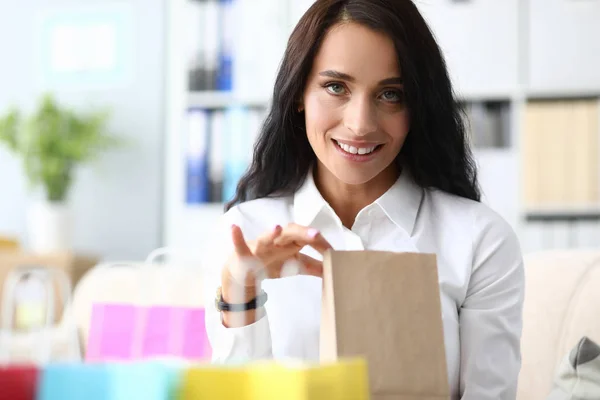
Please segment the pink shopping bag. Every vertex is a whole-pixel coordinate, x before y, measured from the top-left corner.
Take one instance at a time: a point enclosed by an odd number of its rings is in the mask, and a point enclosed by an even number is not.
[[[157,267],[155,259],[166,254],[168,249],[158,249],[151,254],[143,264],[138,264],[129,269],[137,274],[133,281],[136,288],[140,289],[136,301],[115,300],[110,295],[92,305],[86,354],[86,361],[116,361],[170,357],[193,361],[211,359],[211,349],[205,327],[204,298],[197,295],[200,291],[202,276],[196,262],[185,261],[192,266],[184,268],[175,267],[176,261],[171,260],[167,266]],[[131,267],[131,262],[120,267]],[[111,282],[120,279],[114,275]],[[115,284],[109,282],[112,290]],[[178,281],[169,281],[169,279],[178,279]]]
[[[211,358],[211,350],[205,327],[205,311],[201,308],[194,308],[163,306],[141,306],[125,304],[94,304],[93,308],[86,357],[86,361],[131,360],[138,358],[159,357],[176,357],[188,360],[199,360]]]

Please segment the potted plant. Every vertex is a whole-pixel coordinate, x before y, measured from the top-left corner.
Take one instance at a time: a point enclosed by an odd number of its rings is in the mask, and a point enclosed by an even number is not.
[[[17,109],[12,109],[0,118],[0,142],[21,159],[30,189],[42,189],[43,195],[41,200],[33,202],[28,211],[28,238],[31,249],[36,252],[51,252],[71,250],[71,215],[68,202],[68,197],[77,167],[92,160],[102,152],[118,145],[120,141],[108,133],[107,126],[109,115],[107,111],[78,112],[59,105],[51,94],[46,94],[42,98],[35,112],[28,117],[23,117]]]

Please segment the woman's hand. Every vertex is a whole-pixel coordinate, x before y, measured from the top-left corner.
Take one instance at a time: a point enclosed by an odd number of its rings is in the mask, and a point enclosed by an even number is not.
[[[222,295],[224,300],[231,303],[246,303],[255,298],[260,290],[260,283],[263,279],[272,278],[280,278],[286,262],[293,261],[299,262],[302,266],[300,273],[305,275],[322,276],[322,262],[301,253],[300,250],[306,246],[311,246],[322,254],[332,247],[316,229],[294,224],[290,224],[284,228],[277,226],[272,230],[263,234],[255,241],[249,243],[245,241],[241,229],[234,224],[231,229],[232,240],[234,245],[234,251],[222,272]],[[262,317],[264,309],[247,311],[243,313],[222,312],[222,323],[228,327],[237,327],[251,324]]]
[[[223,278],[229,279],[239,286],[247,288],[253,288],[257,286],[257,282],[267,278],[271,279],[281,277],[282,271],[286,262],[293,260],[299,262],[302,267],[300,272],[307,275],[322,276],[322,262],[301,253],[301,249],[306,246],[311,246],[322,254],[332,247],[317,230],[295,224],[290,224],[284,228],[277,226],[272,230],[263,234],[255,241],[246,243],[241,230],[238,226],[232,226],[231,231],[235,252],[230,258],[225,269]]]

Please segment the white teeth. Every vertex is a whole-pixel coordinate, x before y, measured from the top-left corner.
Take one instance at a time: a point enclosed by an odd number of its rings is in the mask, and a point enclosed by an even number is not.
[[[356,154],[363,155],[373,152],[376,147],[377,146],[366,148],[358,148],[336,141],[336,142],[340,148],[341,148],[348,153],[352,154]]]

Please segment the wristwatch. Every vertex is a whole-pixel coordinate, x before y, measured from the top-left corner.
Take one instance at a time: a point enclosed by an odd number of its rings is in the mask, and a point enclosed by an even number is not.
[[[238,304],[227,303],[223,298],[222,293],[222,288],[218,287],[215,299],[215,308],[220,312],[240,312],[247,311],[259,308],[263,306],[268,299],[267,293],[263,290],[253,299],[246,303]]]

